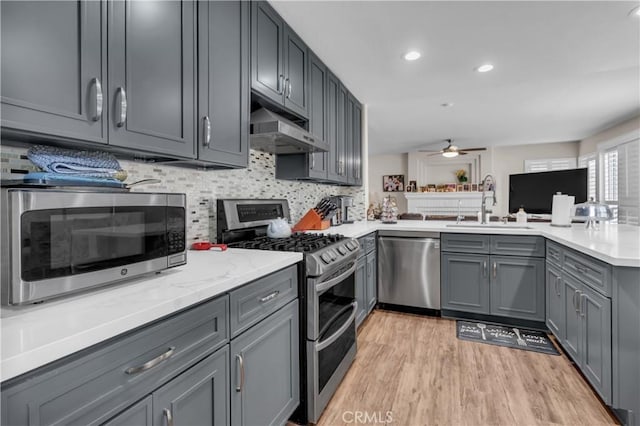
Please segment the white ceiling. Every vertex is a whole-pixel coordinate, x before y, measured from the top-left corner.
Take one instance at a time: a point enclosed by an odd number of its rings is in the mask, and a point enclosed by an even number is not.
[[[640,3],[636,1],[439,1],[272,1],[274,8],[339,77],[359,100],[368,105],[369,154],[406,152],[422,148],[437,149],[445,146],[441,139],[450,138],[461,148],[580,140],[640,113],[640,17],[628,15]],[[420,50],[424,56],[415,62],[407,62],[401,57],[410,47]],[[479,74],[473,69],[487,61],[495,65],[493,72]],[[447,109],[440,106],[446,102],[455,104]]]

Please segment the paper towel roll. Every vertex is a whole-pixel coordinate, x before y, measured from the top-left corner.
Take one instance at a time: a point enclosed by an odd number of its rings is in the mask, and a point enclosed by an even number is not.
[[[570,227],[571,225],[571,209],[574,204],[575,200],[574,196],[565,195],[558,193],[553,196],[551,226]]]

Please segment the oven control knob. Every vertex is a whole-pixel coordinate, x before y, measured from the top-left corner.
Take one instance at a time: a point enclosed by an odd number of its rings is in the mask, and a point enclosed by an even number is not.
[[[357,245],[350,241],[346,244],[346,246],[350,251],[354,251],[357,247]]]
[[[328,252],[326,252],[320,255],[321,259],[327,264],[329,264],[332,260],[332,259]]]
[[[334,250],[331,250],[328,252],[331,257],[332,260],[336,260],[338,256]]]
[[[347,252],[346,248],[344,247],[346,246],[339,246],[337,249],[337,250],[341,255],[345,255]]]

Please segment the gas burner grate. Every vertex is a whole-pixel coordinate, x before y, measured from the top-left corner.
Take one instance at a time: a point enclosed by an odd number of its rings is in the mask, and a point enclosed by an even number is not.
[[[267,250],[274,251],[313,252],[327,246],[344,239],[344,236],[337,234],[317,234],[295,233],[286,238],[278,238],[260,237],[249,240],[229,244],[229,247],[238,248]]]

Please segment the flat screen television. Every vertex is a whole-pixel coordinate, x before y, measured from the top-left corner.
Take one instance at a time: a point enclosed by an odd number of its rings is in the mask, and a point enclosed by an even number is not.
[[[527,213],[538,214],[551,214],[553,195],[559,192],[570,195],[575,196],[575,203],[581,203],[587,201],[587,168],[574,169],[532,173],[514,174],[509,176],[509,213],[515,213],[522,206]]]

